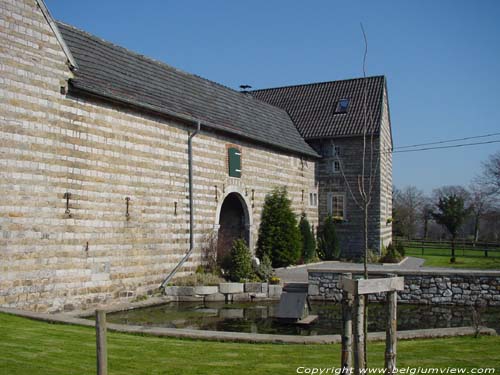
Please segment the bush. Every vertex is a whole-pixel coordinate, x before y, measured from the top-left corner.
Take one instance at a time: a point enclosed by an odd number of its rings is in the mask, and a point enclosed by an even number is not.
[[[254,279],[255,275],[252,266],[252,259],[251,254],[244,240],[240,239],[236,239],[233,243],[230,253],[230,261],[229,261],[227,273],[229,280],[236,282],[241,282]]]
[[[303,213],[300,220],[299,227],[301,235],[302,241],[302,256],[305,263],[311,262],[315,258],[316,254],[316,242],[309,223],[305,214]]]
[[[302,252],[302,247],[300,233],[295,215],[291,208],[291,202],[288,198],[286,188],[276,188],[271,193],[266,196],[262,214],[261,223],[259,229],[259,236],[257,244],[257,255],[261,260],[265,254],[270,257],[273,267],[281,267],[296,264],[300,257]]]
[[[257,267],[256,272],[257,275],[261,281],[266,282],[270,279],[273,274],[273,270],[271,260],[267,254],[264,254],[264,255],[261,260],[260,265]]]
[[[385,250],[383,255],[379,260],[380,263],[398,263],[403,258],[401,254],[397,251],[396,246],[395,246],[391,243],[390,243]]]
[[[226,281],[217,275],[209,273],[196,273],[189,275],[174,279],[169,285],[180,286],[199,286],[203,285],[208,286],[215,286],[222,282]]]
[[[217,261],[217,238],[215,232],[211,231],[209,234],[205,235],[202,248],[201,249],[201,260],[202,264],[201,266],[204,272],[209,273],[217,274],[221,274],[220,266]]]
[[[402,242],[396,242],[395,248],[396,246],[396,250],[403,258],[405,255],[405,251],[404,246]]]
[[[318,253],[319,257],[323,260],[331,260],[338,259],[340,254],[339,242],[336,233],[334,219],[329,215],[326,219],[318,235]]]

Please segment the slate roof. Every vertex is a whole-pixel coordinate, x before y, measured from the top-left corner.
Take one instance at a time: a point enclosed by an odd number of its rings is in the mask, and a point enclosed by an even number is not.
[[[251,91],[252,95],[256,98],[283,109],[287,111],[301,134],[306,140],[325,137],[353,136],[362,134],[364,125],[364,89],[366,85],[367,118],[368,132],[377,134],[380,128],[383,93],[386,84],[384,76],[372,76],[374,77],[361,78],[283,87]],[[336,107],[339,100],[345,98],[349,99],[349,105],[347,113],[336,113]]]
[[[270,146],[300,154],[316,157],[319,155],[304,141],[286,111],[254,98],[248,94],[244,94],[213,82],[177,69],[110,43],[64,23],[58,22],[58,27],[78,65],[75,76],[70,82],[70,90],[82,91],[113,100],[118,101],[179,118],[199,119],[202,123],[202,128],[207,127]]]

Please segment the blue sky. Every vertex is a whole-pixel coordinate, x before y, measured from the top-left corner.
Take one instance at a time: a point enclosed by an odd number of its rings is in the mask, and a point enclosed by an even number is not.
[[[191,1],[149,0],[145,1],[45,0],[55,18],[73,25],[120,45],[236,89],[243,83],[259,88],[351,78],[362,75],[363,40],[359,24],[363,22],[369,42],[367,75],[387,75],[394,143],[398,146],[500,132],[500,1],[450,1],[276,1],[263,0],[241,1]],[[399,187],[414,185],[428,192],[438,186],[452,184],[467,184],[480,169],[481,161],[500,148],[500,143],[470,147],[394,155],[394,183]]]

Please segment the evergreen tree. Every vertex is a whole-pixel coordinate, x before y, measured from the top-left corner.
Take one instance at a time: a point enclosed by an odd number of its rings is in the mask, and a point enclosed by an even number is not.
[[[437,223],[442,225],[447,229],[451,236],[452,247],[451,252],[452,252],[450,262],[453,263],[456,261],[455,254],[455,240],[459,230],[469,213],[469,210],[464,207],[464,199],[455,194],[451,194],[446,196],[440,197],[437,206],[439,211],[431,214]]]
[[[300,220],[299,226],[301,234],[302,240],[302,249],[303,247],[302,256],[305,264],[314,259],[316,252],[316,242],[309,223],[305,213],[303,213]]]
[[[287,195],[286,187],[275,189],[266,196],[259,229],[259,236],[257,244],[257,255],[261,260],[266,253],[270,258],[274,267],[281,267],[296,264],[300,257],[302,250],[300,233],[295,215],[291,208],[291,202]]]
[[[240,239],[236,239],[233,243],[230,253],[230,258],[228,274],[230,280],[236,282],[242,282],[246,280],[252,280],[255,276],[252,265],[252,261],[250,252],[244,240]]]
[[[318,237],[318,254],[321,259],[326,260],[331,260],[338,259],[340,255],[340,250],[338,238],[335,228],[335,223],[333,218],[330,214],[325,220],[324,224],[320,230]]]

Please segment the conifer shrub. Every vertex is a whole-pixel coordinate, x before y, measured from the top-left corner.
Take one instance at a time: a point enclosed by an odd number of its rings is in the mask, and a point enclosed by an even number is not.
[[[230,281],[237,282],[242,282],[256,279],[255,278],[255,274],[253,270],[252,263],[252,259],[250,251],[247,246],[244,240],[240,239],[236,239],[233,243],[232,247],[230,251],[230,259],[228,260],[228,264],[227,275]]]
[[[311,227],[305,213],[303,213],[300,220],[299,225],[302,241],[302,257],[305,263],[310,262],[315,259],[316,255],[316,242],[314,236],[312,232]]]
[[[396,246],[395,246],[391,243],[390,243],[385,250],[383,255],[379,260],[380,263],[397,263],[401,261],[403,257],[397,250]]]
[[[297,224],[297,220],[291,208],[291,202],[287,194],[286,187],[275,189],[266,196],[259,229],[259,238],[257,244],[257,255],[261,260],[265,254],[271,259],[272,267],[282,267],[297,263],[300,258],[302,251],[301,235]]]
[[[325,220],[318,234],[318,256],[323,260],[334,260],[339,258],[340,254],[340,250],[338,238],[335,227],[335,222],[333,217],[329,215]]]

